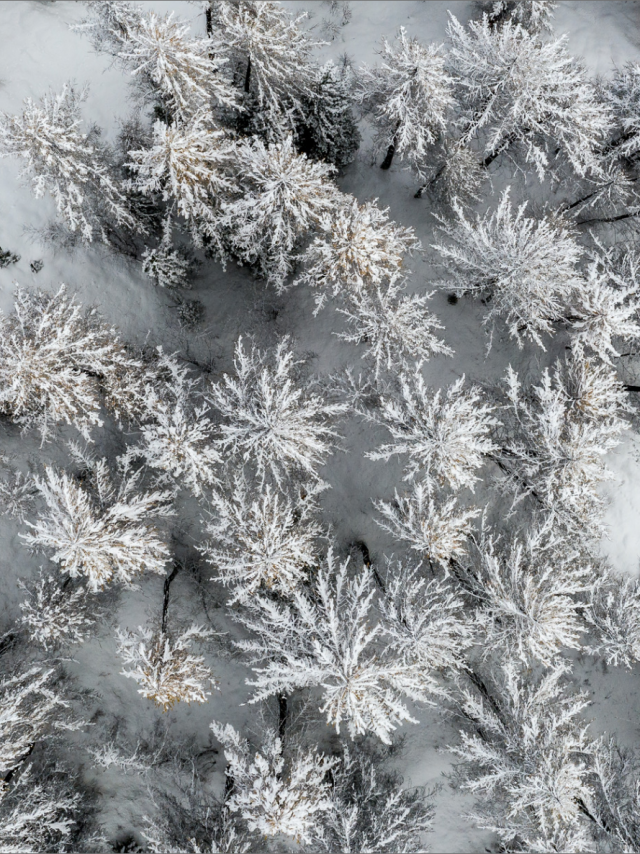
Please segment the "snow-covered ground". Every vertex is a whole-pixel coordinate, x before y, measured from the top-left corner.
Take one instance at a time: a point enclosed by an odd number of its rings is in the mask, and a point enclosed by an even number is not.
[[[357,348],[335,338],[345,322],[330,304],[314,317],[313,293],[299,286],[279,296],[232,261],[225,271],[217,262],[203,261],[188,296],[204,303],[206,320],[194,333],[181,330],[173,301],[141,272],[139,264],[94,248],[77,248],[72,255],[37,242],[28,229],[43,227],[56,213],[51,198],[35,199],[19,174],[16,160],[0,159],[0,246],[22,255],[18,263],[0,270],[0,310],[11,311],[16,283],[54,293],[63,281],[83,304],[92,305],[131,343],[162,347],[211,364],[214,379],[232,367],[233,346],[239,334],[255,337],[260,346],[271,345],[285,333],[291,336],[296,351],[309,358],[311,369],[322,377],[351,367],[356,375],[365,369]],[[75,649],[68,667],[80,688],[89,690],[85,706],[95,734],[77,738],[80,746],[107,736],[101,722],[118,720],[133,746],[157,725],[183,737],[191,735],[204,747],[210,740],[209,725],[214,719],[248,733],[256,724],[256,707],[248,704],[247,669],[237,655],[227,654],[224,637],[206,653],[219,683],[206,704],[179,705],[164,714],[139,696],[137,684],[120,676],[122,664],[115,654],[114,627],[135,628],[160,611],[163,579],[149,575],[135,591],[121,593],[115,611],[96,638]],[[70,81],[91,87],[82,111],[86,119],[99,125],[106,140],[113,140],[120,124],[136,107],[127,76],[103,54],[95,53],[86,37],[70,29],[87,11],[81,2],[0,2],[0,111],[17,113],[25,96],[35,98]],[[390,500],[403,481],[400,461],[376,462],[363,456],[386,439],[383,429],[354,417],[340,423],[341,447],[320,472],[330,486],[321,499],[324,524],[330,525],[340,548],[365,540],[375,561],[400,553],[399,543],[374,523],[373,500]],[[447,784],[453,760],[443,749],[457,738],[455,721],[431,706],[412,709],[420,724],[402,727],[403,748],[392,760],[409,786],[440,786],[435,795],[434,831],[427,840],[431,850],[445,852],[487,851],[496,839],[463,818],[473,800]],[[463,299],[452,305],[443,289],[436,291],[429,306],[446,328],[441,337],[455,352],[454,358],[433,357],[423,370],[427,382],[433,389],[447,386],[461,376],[486,386],[499,382],[510,364],[524,375],[536,376],[565,350],[559,336],[546,351],[528,345],[520,351],[506,333],[495,333],[489,352],[481,302]],[[400,25],[423,42],[445,40],[449,10],[464,24],[474,13],[471,2],[398,0],[392,3],[353,0],[351,19],[321,51],[321,56],[337,60],[346,53],[354,66],[375,62],[380,37],[392,37]],[[428,252],[412,259],[408,290],[418,294],[435,290],[431,283],[442,275],[431,251],[436,223],[426,200],[413,199],[417,179],[397,161],[387,172],[377,168],[366,127],[363,144],[338,185],[361,201],[377,199],[396,222],[412,227]],[[570,53],[582,58],[591,73],[606,76],[629,60],[640,61],[640,3],[617,0],[561,0],[555,14],[555,32],[567,34]],[[603,487],[609,533],[601,549],[617,571],[636,577],[640,569],[640,443],[632,430],[606,460],[615,478]],[[586,656],[576,669],[576,679],[590,693],[597,730],[617,733],[624,742],[637,746],[638,668],[604,670]],[[101,830],[109,841],[140,831],[140,816],[151,808],[146,777],[92,768],[88,755],[78,760],[86,780],[98,786]],[[0,521],[2,628],[16,620],[21,593],[16,581],[32,576],[45,559],[31,556],[17,534],[26,530],[9,518]],[[208,592],[210,613],[204,613],[195,579],[179,575],[171,592],[176,619],[210,623],[218,633],[237,631]],[[50,446],[40,448],[37,436],[22,438],[3,426],[2,452],[17,459],[38,462],[63,459],[63,451]],[[162,12],[171,11],[192,24],[193,33],[204,34],[204,18],[197,4],[154,0],[143,5]],[[329,14],[327,3],[284,0],[291,11],[308,10],[315,33],[322,36],[322,22]],[[512,178],[536,206],[542,193],[535,176]],[[219,758],[211,776],[211,787],[222,789],[224,766]],[[494,198],[512,177],[500,173],[493,186]],[[489,498],[491,490],[482,485],[473,500],[480,505]],[[30,263],[39,258],[45,263],[40,273],[31,272]]]

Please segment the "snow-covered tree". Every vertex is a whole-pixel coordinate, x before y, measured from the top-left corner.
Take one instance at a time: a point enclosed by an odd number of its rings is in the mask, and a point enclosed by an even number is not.
[[[571,339],[581,347],[594,352],[605,362],[612,364],[612,359],[621,355],[613,344],[614,340],[629,342],[640,340],[640,300],[637,293],[640,288],[639,269],[640,258],[634,252],[626,252],[618,264],[611,249],[596,255],[587,270],[580,286],[575,290],[571,312]]]
[[[425,181],[413,196],[420,199],[426,192],[432,193],[436,200],[448,206],[455,204],[467,204],[480,201],[479,189],[486,175],[485,171],[475,152],[463,140],[447,137],[441,141],[429,159],[430,169],[425,164]]]
[[[152,87],[157,87],[171,114],[175,119],[188,123],[196,114],[209,111],[213,106],[238,107],[237,95],[225,73],[227,61],[221,41],[212,52],[211,40],[187,38],[189,26],[174,19],[174,13],[162,16],[150,11],[138,19],[137,26],[129,28],[126,39],[119,54],[131,68],[132,75],[146,78]]]
[[[301,490],[293,496],[264,482],[252,488],[241,474],[227,491],[215,490],[211,498],[212,519],[206,530],[211,539],[203,550],[208,560],[215,568],[215,579],[232,588],[233,596],[231,601],[242,600],[263,587],[282,595],[287,595],[307,579],[310,568],[318,563],[318,540],[323,532],[315,517],[317,508],[312,489]]]
[[[254,96],[260,109],[280,114],[283,104],[296,103],[298,93],[304,92],[313,79],[315,69],[310,56],[312,50],[320,44],[311,39],[301,24],[308,17],[306,12],[293,18],[282,4],[260,0],[210,0],[214,41],[224,44],[236,61],[242,74],[244,92]]]
[[[483,402],[481,390],[475,386],[464,388],[464,376],[448,387],[444,395],[440,390],[433,392],[426,384],[420,370],[410,373],[402,371],[398,379],[400,395],[382,394],[380,411],[369,417],[387,427],[394,441],[366,454],[369,459],[387,460],[396,455],[406,455],[405,480],[411,480],[417,477],[429,478],[440,484],[447,483],[455,490],[467,487],[473,490],[478,478],[476,472],[483,464],[485,455],[493,453],[497,447],[490,437],[491,430],[499,423],[491,414],[496,408]]]
[[[64,284],[54,295],[17,288],[14,298],[14,314],[0,316],[0,410],[26,429],[37,427],[45,440],[54,425],[61,423],[72,425],[88,440],[92,426],[100,424],[101,389],[105,395],[105,403],[120,417],[130,418],[141,405],[147,380],[142,363],[131,355],[120,341],[115,330],[103,323],[94,311],[85,312],[73,297],[68,297]]]
[[[239,143],[236,148],[236,167],[242,194],[236,200],[223,203],[225,226],[227,230],[227,238],[234,252],[244,263],[256,265],[261,274],[279,291],[284,289],[286,280],[292,269],[294,252],[300,240],[312,229],[333,213],[341,199],[341,194],[330,179],[336,168],[329,164],[311,161],[303,154],[297,154],[292,136],[288,135],[283,141],[267,146],[258,138]]]
[[[81,130],[80,106],[86,97],[86,89],[78,91],[70,84],[65,84],[60,94],[48,93],[37,103],[29,98],[25,99],[23,114],[13,116],[0,111],[0,157],[20,157],[25,163],[22,175],[29,176],[35,197],[51,195],[67,227],[73,232],[78,231],[84,241],[91,242],[97,234],[104,242],[109,243],[107,222],[137,230],[138,225],[130,210],[123,188],[111,172],[109,152],[98,142],[98,134],[95,128],[86,133]]]
[[[297,149],[311,158],[330,163],[340,170],[353,161],[360,142],[360,132],[352,111],[353,95],[353,80],[344,72],[342,72],[330,61],[315,70],[313,77],[308,82],[296,108],[296,124],[295,135]]]
[[[586,627],[580,616],[584,608],[586,595],[593,589],[595,578],[592,566],[571,545],[563,536],[555,534],[550,523],[540,525],[522,538],[514,537],[508,544],[493,536],[483,536],[472,551],[470,565],[463,573],[463,584],[474,598],[476,607],[476,622],[480,630],[484,656],[509,656],[529,666],[536,662],[548,667],[553,666],[563,649],[581,649],[581,637]]]
[[[56,692],[54,670],[35,665],[31,668],[0,679],[0,780],[4,781],[11,773],[20,766],[36,742],[49,737],[62,727],[77,728],[74,723],[64,723],[61,719],[61,712],[70,705]]]
[[[144,15],[143,7],[123,0],[86,0],[85,4],[89,11],[89,16],[77,24],[71,26],[71,29],[88,35],[95,49],[109,53],[114,57],[118,55],[133,33],[139,29],[141,20]]]
[[[483,690],[462,690],[460,705],[470,729],[461,733],[461,745],[450,748],[460,761],[458,768],[463,787],[481,798],[474,816],[479,825],[496,832],[509,851],[584,851],[587,838],[580,828],[587,821],[583,812],[591,801],[588,760],[595,748],[579,715],[589,705],[585,694],[571,694],[562,682],[568,666],[559,665],[539,678],[521,674],[514,662],[506,662],[492,685],[476,679]]]
[[[25,474],[20,470],[8,465],[7,459],[0,453],[0,472],[6,474],[0,481],[0,513],[17,518],[22,521],[33,511],[36,491],[30,474]]]
[[[310,842],[321,814],[329,809],[329,773],[339,761],[310,750],[297,749],[291,756],[285,756],[282,742],[274,732],[266,731],[264,741],[259,751],[253,751],[246,740],[229,724],[223,726],[214,721],[211,726],[215,736],[223,745],[227,765],[226,774],[232,785],[232,793],[225,803],[231,812],[240,814],[250,830],[266,837],[284,834],[304,843]]]
[[[597,746],[592,761],[592,772],[590,777],[594,792],[589,808],[590,830],[597,845],[591,850],[616,851],[634,851],[640,848],[640,764],[637,752],[624,748],[613,739],[604,737]]]
[[[553,10],[557,7],[557,3],[552,0],[476,0],[476,5],[487,15],[489,23],[494,27],[501,26],[506,20],[519,24],[531,34],[552,30],[551,21],[553,17]]]
[[[618,157],[628,158],[631,162],[635,162],[640,152],[640,64],[631,62],[624,65],[622,69],[616,69],[605,90],[605,97],[613,112],[614,125],[610,147]]]
[[[346,307],[337,310],[347,318],[350,325],[349,331],[338,333],[338,337],[350,342],[366,345],[365,354],[373,362],[376,379],[379,379],[383,369],[390,372],[403,366],[409,356],[420,365],[434,355],[453,356],[453,350],[434,334],[435,330],[441,330],[445,328],[428,309],[426,304],[433,294],[402,294],[405,284],[396,278],[384,286],[377,285],[370,288],[347,291],[344,295]]]
[[[566,315],[575,292],[581,285],[576,265],[583,253],[569,224],[556,215],[539,219],[525,216],[526,202],[513,212],[508,189],[494,211],[468,218],[460,205],[454,201],[455,220],[441,220],[440,230],[447,240],[434,245],[452,278],[446,286],[454,286],[459,296],[467,293],[490,300],[490,309],[483,322],[488,323],[499,316],[505,320],[510,334],[521,347],[527,337],[542,346],[542,334],[554,334],[553,323]]]
[[[435,579],[428,581],[420,571],[420,564],[413,566],[389,563],[384,594],[380,599],[381,622],[390,651],[400,659],[410,664],[417,664],[427,672],[451,672],[465,667],[464,652],[475,642],[475,632],[465,612],[465,605],[460,589],[455,589],[449,580]]]
[[[127,165],[135,175],[130,186],[144,195],[160,194],[164,201],[174,200],[176,211],[188,222],[194,242],[199,246],[205,238],[224,257],[221,240],[220,199],[236,190],[236,182],[229,170],[234,161],[234,147],[228,132],[218,128],[213,124],[210,114],[202,112],[195,115],[188,123],[168,125],[162,121],[156,121],[153,128],[153,141],[151,147],[128,152],[132,162]]]
[[[377,129],[377,145],[387,150],[381,169],[390,168],[395,152],[402,159],[406,158],[419,175],[423,175],[425,163],[430,146],[446,131],[448,118],[456,103],[453,93],[454,81],[445,68],[446,59],[441,45],[430,44],[424,47],[417,39],[407,37],[406,30],[402,26],[396,35],[395,48],[383,38],[381,51],[382,65],[372,68],[364,65],[359,71],[356,97],[370,112]]]
[[[510,368],[507,374],[507,392],[512,418],[501,455],[501,467],[518,497],[532,496],[551,518],[573,532],[577,529],[598,539],[601,534],[601,516],[605,501],[598,491],[598,485],[611,476],[602,458],[618,444],[627,423],[622,416],[627,409],[626,394],[613,369],[604,364],[588,360],[577,348],[562,362],[557,362],[552,372],[544,371],[541,384],[523,389],[516,373]]]
[[[19,852],[69,851],[71,844],[77,850],[76,843],[80,842],[76,835],[78,817],[81,813],[84,798],[77,786],[69,785],[69,774],[56,767],[56,772],[42,774],[43,770],[28,766],[11,785],[0,790],[0,851],[12,854]]]
[[[360,290],[379,286],[398,277],[402,270],[406,256],[422,248],[413,228],[400,226],[389,220],[388,209],[379,209],[375,200],[360,205],[357,200],[347,198],[338,210],[323,218],[320,233],[300,257],[306,268],[296,280],[296,284],[306,284],[321,290],[316,299],[319,309],[327,299],[327,292],[336,297],[345,291]]]
[[[517,145],[527,163],[534,167],[541,180],[552,167],[550,162],[558,148],[579,176],[599,171],[599,149],[610,128],[611,116],[607,105],[597,97],[595,86],[588,78],[583,67],[566,52],[566,37],[546,42],[511,20],[506,21],[499,27],[492,27],[487,16],[465,28],[451,14],[448,32],[450,42],[449,61],[458,85],[458,94],[463,110],[464,139],[471,139],[479,135],[486,166],[502,152]]]
[[[339,565],[330,550],[325,563],[317,570],[313,591],[294,590],[287,604],[257,595],[245,601],[237,619],[256,634],[255,638],[236,643],[255,662],[265,662],[263,667],[254,667],[255,677],[247,682],[256,689],[250,703],[278,694],[286,695],[296,688],[322,686],[323,704],[320,710],[338,733],[345,722],[351,737],[373,731],[383,742],[390,743],[390,734],[404,721],[415,722],[406,705],[406,698],[426,703],[433,702],[432,697],[443,693],[435,672],[426,671],[424,665],[398,659],[383,641],[383,628],[379,623],[371,624],[375,592],[371,571],[367,567],[353,579],[348,579],[348,560]]]
[[[31,583],[19,582],[19,586],[27,592],[27,598],[19,604],[22,613],[20,621],[27,631],[31,642],[38,644],[46,650],[65,643],[76,644],[84,641],[95,624],[99,610],[83,586],[70,587],[50,573],[45,573],[41,570],[37,579]]]
[[[592,628],[593,636],[589,645],[589,652],[603,658],[609,665],[632,667],[640,660],[640,583],[638,579],[624,578],[607,571],[594,587],[589,605],[585,612],[585,618]]]
[[[471,531],[471,520],[480,515],[480,510],[474,507],[463,509],[458,506],[456,498],[452,497],[444,501],[437,501],[434,495],[434,490],[429,482],[419,481],[413,484],[411,492],[402,496],[396,492],[394,502],[376,501],[375,506],[382,518],[376,522],[396,538],[406,543],[421,555],[446,567],[452,558],[459,558],[466,553],[466,540]]]
[[[193,654],[192,643],[208,639],[212,633],[199,626],[193,625],[184,631],[173,636],[165,631],[154,631],[147,627],[138,627],[137,632],[118,630],[118,653],[128,668],[121,671],[122,675],[132,679],[140,685],[138,693],[147,699],[151,699],[166,712],[177,702],[205,703],[211,692],[206,689],[216,685],[212,672],[201,655]]]
[[[198,403],[198,390],[196,381],[190,378],[188,370],[174,358],[160,352],[156,371],[168,374],[167,380],[149,388],[141,421],[141,442],[127,452],[131,457],[143,457],[146,464],[160,472],[160,482],[171,483],[186,487],[198,497],[202,495],[204,489],[216,483],[218,479],[218,468],[223,461],[215,446],[217,435],[214,425],[207,414],[209,408],[204,402]]]
[[[193,265],[184,251],[174,246],[172,240],[172,222],[171,217],[167,216],[163,225],[162,238],[156,248],[147,247],[142,254],[142,271],[154,280],[157,285],[164,288],[190,288],[188,278]]]
[[[340,764],[331,771],[330,807],[320,816],[320,826],[313,841],[318,850],[348,854],[361,854],[377,852],[381,854],[396,854],[400,852],[419,852],[425,850],[424,834],[432,830],[433,807],[427,799],[430,794],[419,788],[402,788],[402,777],[384,769],[379,756],[344,746]]]
[[[33,550],[47,552],[62,571],[72,577],[85,576],[90,590],[95,592],[114,581],[130,585],[136,575],[145,570],[164,575],[169,549],[152,520],[172,515],[171,492],[155,490],[151,492],[142,492],[140,472],[134,473],[124,468],[115,482],[104,459],[95,462],[83,481],[47,465],[43,477],[33,477],[45,505],[36,521],[27,523],[30,532],[20,536]]]
[[[224,375],[222,381],[210,385],[208,391],[209,400],[222,416],[220,447],[223,454],[228,452],[253,465],[260,479],[270,472],[278,482],[287,471],[299,471],[317,479],[317,469],[331,452],[337,436],[332,424],[333,419],[347,409],[343,404],[326,402],[321,393],[299,383],[296,374],[297,361],[287,338],[282,339],[273,353],[263,352],[253,346],[247,351],[240,337],[236,345],[234,361],[236,376]]]
[[[152,854],[201,854],[246,854],[251,848],[250,836],[232,815],[224,802],[214,797],[196,774],[192,774],[187,785],[180,781],[171,781],[171,789],[155,789],[154,800],[157,808],[154,815],[145,817],[146,827],[142,834]]]

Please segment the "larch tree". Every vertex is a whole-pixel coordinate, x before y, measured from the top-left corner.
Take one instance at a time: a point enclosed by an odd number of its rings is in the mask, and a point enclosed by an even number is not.
[[[165,217],[162,230],[162,236],[155,248],[147,246],[141,255],[142,271],[147,275],[152,278],[157,286],[171,289],[190,288],[189,276],[193,266],[184,250],[174,246],[172,237],[173,225],[171,213]]]
[[[0,316],[0,410],[26,429],[37,428],[46,441],[53,427],[62,423],[74,426],[86,440],[90,440],[90,429],[101,424],[100,409],[103,401],[118,419],[130,420],[138,414],[148,379],[142,362],[131,354],[119,339],[115,330],[104,323],[94,310],[85,311],[73,297],[69,297],[64,285],[53,295],[17,288],[14,299],[14,313]]]
[[[38,741],[49,738],[62,728],[77,729],[77,725],[72,722],[65,723],[62,719],[62,709],[68,709],[69,705],[56,690],[54,669],[35,665],[27,669],[18,670],[15,674],[0,679],[0,782],[5,783],[22,764]]]
[[[634,578],[625,578],[606,570],[592,589],[589,605],[585,612],[585,618],[593,631],[587,648],[590,653],[604,660],[608,665],[632,668],[640,659],[640,582]]]
[[[372,622],[376,592],[371,571],[366,568],[354,578],[348,579],[348,560],[339,565],[331,551],[316,575],[313,590],[294,590],[287,604],[257,595],[246,601],[236,619],[255,634],[254,638],[236,643],[254,663],[254,677],[247,682],[256,689],[250,702],[257,702],[272,695],[287,694],[297,688],[321,686],[323,690],[323,704],[320,710],[338,733],[345,723],[351,738],[371,731],[385,743],[390,743],[392,732],[403,722],[416,722],[406,705],[406,699],[428,703],[444,693],[436,667],[425,669],[425,662],[397,658],[386,641],[382,624]]]
[[[494,406],[483,402],[481,390],[476,385],[465,389],[463,376],[442,393],[428,388],[420,371],[401,371],[399,378],[399,395],[388,393],[381,396],[380,411],[370,415],[371,420],[383,424],[391,434],[393,441],[365,454],[369,459],[388,460],[397,455],[406,457],[405,479],[429,478],[438,484],[448,484],[455,490],[467,487],[472,490],[479,478],[476,472],[484,463],[485,456],[493,453],[497,448],[491,437],[491,432],[498,422],[493,416]]]
[[[634,164],[637,160],[640,149],[640,64],[633,62],[628,62],[620,69],[616,69],[611,79],[606,86],[605,96],[612,109],[614,121],[609,146],[616,156],[626,158]]]
[[[62,582],[50,572],[47,573],[41,570],[38,577],[31,583],[18,582],[20,586],[28,595],[20,604],[21,615],[20,622],[27,632],[30,641],[47,650],[54,649],[63,644],[80,644],[87,638],[103,610],[82,584],[70,587],[68,582]]]
[[[522,538],[515,537],[507,543],[494,536],[484,535],[470,551],[470,561],[463,571],[459,566],[457,576],[474,599],[476,623],[480,631],[484,657],[510,657],[532,668],[537,662],[546,667],[555,666],[564,649],[580,649],[586,625],[581,616],[590,592],[594,589],[596,576],[592,565],[564,536],[554,533],[551,524],[540,525]]]
[[[297,381],[296,370],[298,365],[288,339],[283,338],[272,353],[261,351],[254,346],[247,350],[240,337],[235,348],[235,376],[225,374],[222,381],[211,383],[206,395],[221,417],[219,447],[223,454],[231,452],[236,459],[252,465],[259,478],[270,474],[279,482],[287,472],[300,472],[313,479],[318,479],[317,470],[332,452],[337,436],[332,421],[347,408],[342,404],[329,402],[308,384],[306,388]]]
[[[465,554],[467,537],[472,531],[472,520],[480,515],[480,509],[473,507],[463,508],[459,506],[455,496],[438,500],[432,483],[428,481],[419,481],[414,483],[410,492],[400,496],[396,491],[394,500],[390,502],[381,500],[374,502],[380,518],[375,520],[378,525],[425,559],[438,563],[446,568],[452,559],[458,559]]]
[[[242,75],[242,87],[245,94],[255,97],[259,109],[278,116],[282,111],[282,105],[299,100],[299,93],[304,92],[306,84],[312,82],[314,70],[310,52],[319,44],[311,39],[301,24],[307,17],[306,12],[292,18],[281,4],[259,0],[211,0],[212,26],[214,40],[225,45],[236,62]]]
[[[134,174],[131,184],[132,189],[146,196],[159,195],[164,202],[173,202],[176,212],[186,220],[196,246],[201,246],[204,239],[224,259],[220,206],[221,200],[237,191],[236,181],[231,172],[235,162],[234,145],[228,132],[217,127],[208,112],[201,112],[192,117],[188,123],[168,125],[159,119],[153,126],[153,139],[150,148],[129,151],[129,167]]]
[[[113,581],[131,586],[135,577],[145,570],[163,575],[170,552],[154,521],[172,514],[172,492],[156,490],[147,493],[141,489],[141,472],[131,472],[125,465],[115,480],[104,459],[95,462],[82,481],[47,465],[43,477],[35,476],[34,482],[45,505],[34,522],[28,522],[29,533],[21,535],[24,542],[35,551],[48,553],[61,570],[72,578],[85,577],[88,588],[94,593]]]
[[[329,177],[336,171],[333,165],[310,161],[305,155],[297,153],[292,136],[287,136],[283,141],[267,146],[258,138],[241,142],[236,147],[236,167],[240,185],[240,194],[236,199],[224,202],[223,207],[226,235],[233,252],[242,262],[252,265],[280,292],[285,289],[287,279],[293,268],[294,252],[302,238],[319,225],[325,217],[332,215],[343,196]]]
[[[619,342],[632,343],[640,340],[639,258],[635,252],[627,252],[617,259],[613,249],[608,249],[595,254],[586,270],[580,286],[574,294],[570,318],[570,331],[573,341],[581,348],[594,353],[603,361],[609,364],[621,355],[616,346]]]
[[[282,742],[273,732],[265,733],[264,743],[258,751],[251,750],[250,746],[230,724],[223,726],[213,721],[211,728],[216,738],[223,746],[227,763],[226,775],[231,784],[231,794],[225,804],[232,813],[238,813],[246,823],[249,830],[267,838],[282,834],[291,837],[299,843],[310,843],[322,813],[329,809],[329,774],[339,761],[310,750],[299,749],[285,755]]]
[[[57,762],[55,772],[28,765],[10,785],[0,789],[0,850],[4,852],[35,852],[71,850],[71,844],[75,848],[88,840],[82,838],[78,822],[83,814],[84,798],[79,786],[70,781],[69,776]]]
[[[172,708],[176,702],[205,703],[211,692],[207,689],[215,684],[215,679],[203,656],[192,652],[193,642],[206,640],[213,633],[199,626],[193,625],[184,631],[169,633],[164,626],[158,632],[148,627],[138,627],[136,631],[118,630],[117,636],[118,644],[117,651],[126,666],[120,673],[140,685],[138,692],[146,699],[150,699],[165,711]]]
[[[513,211],[508,189],[494,211],[468,218],[461,206],[454,202],[455,220],[441,219],[440,231],[445,240],[434,245],[452,278],[446,285],[454,287],[459,296],[468,293],[491,301],[484,323],[490,323],[497,317],[504,319],[510,335],[521,347],[527,338],[543,347],[542,336],[554,334],[554,323],[565,317],[581,283],[577,265],[583,254],[574,229],[559,216],[547,216],[541,219],[525,215],[526,202]]]
[[[464,28],[451,14],[448,32],[450,42],[449,63],[457,84],[457,90],[462,109],[463,139],[479,138],[486,166],[501,154],[517,145],[526,163],[534,168],[541,180],[554,169],[552,161],[558,148],[578,176],[599,172],[599,148],[607,136],[611,123],[610,110],[597,96],[595,87],[580,64],[566,52],[566,36],[553,41],[544,41],[511,20],[493,28],[486,16]]]
[[[310,569],[319,563],[318,544],[323,532],[316,518],[318,509],[312,486],[300,487],[294,494],[261,482],[252,487],[242,475],[236,477],[226,490],[213,490],[210,503],[211,519],[207,527],[208,541],[202,550],[215,572],[214,579],[231,588],[232,594],[231,602],[241,601],[259,591],[269,590],[285,597],[309,578]]]
[[[477,0],[476,4],[488,18],[489,24],[493,27],[499,27],[507,21],[519,24],[531,34],[552,30],[553,10],[557,7],[557,3],[552,0]]]
[[[462,787],[480,798],[473,817],[481,827],[492,830],[510,850],[543,851],[584,851],[590,848],[584,812],[593,798],[589,778],[589,759],[595,747],[580,716],[588,704],[585,694],[571,694],[564,682],[567,666],[559,665],[538,677],[525,677],[513,662],[506,662],[490,683],[480,680],[484,690],[463,689],[460,701],[460,711],[468,726],[461,733],[461,743],[450,750],[459,759],[458,774]]]
[[[389,169],[396,152],[401,159],[407,159],[419,176],[423,175],[430,146],[444,133],[456,102],[453,94],[454,80],[446,69],[446,59],[441,45],[421,45],[417,39],[408,37],[403,26],[397,33],[394,47],[383,38],[380,54],[383,62],[375,68],[364,66],[359,71],[356,98],[368,110],[377,129],[377,142],[379,147],[387,150],[381,169]]]
[[[387,285],[349,291],[344,294],[344,307],[337,310],[347,318],[350,327],[346,332],[335,333],[339,338],[357,344],[365,344],[365,357],[373,363],[376,380],[380,379],[382,371],[393,372],[402,367],[410,357],[420,365],[434,355],[453,356],[453,351],[434,332],[445,329],[435,315],[428,310],[427,304],[433,293],[424,295],[403,293],[405,285],[402,281],[392,280]]]
[[[431,794],[420,788],[405,788],[399,774],[384,769],[380,756],[344,745],[339,765],[331,771],[330,807],[321,814],[313,843],[319,851],[353,854],[364,852],[379,852],[383,854],[394,854],[398,852],[417,852],[425,850],[424,835],[432,831],[434,810],[429,798]]]
[[[529,495],[557,523],[586,539],[601,537],[601,519],[604,501],[598,490],[598,485],[612,476],[602,460],[608,452],[617,446],[627,425],[624,415],[628,405],[623,387],[612,368],[604,364],[588,360],[577,348],[562,362],[557,362],[553,371],[545,370],[540,385],[523,388],[516,373],[510,368],[506,378],[508,403],[505,415],[510,412],[509,433],[500,454],[500,463],[508,484],[514,491],[517,501]]]
[[[375,200],[359,204],[357,200],[346,197],[343,204],[322,219],[319,233],[300,257],[305,269],[296,280],[295,284],[307,284],[319,290],[316,302],[319,310],[325,302],[328,294],[336,297],[344,292],[357,291],[384,285],[404,272],[407,257],[420,250],[421,246],[413,228],[400,226],[389,219],[388,209],[379,209]]]
[[[594,850],[607,850],[632,851],[640,847],[640,764],[637,751],[621,745],[615,739],[604,736],[597,746],[593,757],[590,777],[594,795],[589,805],[590,835],[595,843]]]
[[[461,588],[456,588],[449,579],[427,578],[420,565],[388,562],[384,591],[380,599],[381,623],[391,652],[409,664],[417,664],[427,671],[453,672],[466,668],[465,653],[476,641],[476,633],[465,613],[466,605]]]
[[[97,128],[82,132],[80,108],[87,94],[87,89],[79,90],[66,83],[59,94],[49,93],[36,102],[29,98],[25,99],[23,112],[17,116],[0,112],[0,157],[19,157],[25,162],[21,175],[29,177],[34,196],[41,197],[48,193],[52,197],[67,228],[72,232],[78,232],[84,241],[90,243],[97,236],[108,245],[110,231],[119,226],[132,230],[139,230],[140,225],[132,213],[123,188],[114,171],[110,153],[99,141]]]
[[[160,93],[171,116],[177,121],[187,123],[197,114],[210,111],[214,107],[238,108],[239,103],[226,70],[227,59],[220,43],[212,53],[210,40],[187,38],[189,26],[174,19],[174,12],[162,17],[151,11],[138,19],[137,26],[129,28],[119,56],[131,67],[131,74],[148,80],[148,88],[156,88]]]
[[[89,11],[89,16],[76,25],[72,25],[71,29],[81,33],[86,33],[97,51],[105,51],[116,58],[131,36],[139,27],[144,14],[144,7],[122,0],[87,0],[85,4]]]
[[[147,465],[159,472],[158,481],[161,485],[184,486],[197,497],[201,497],[204,491],[218,481],[222,459],[216,448],[218,436],[214,425],[209,416],[209,407],[203,400],[197,381],[189,376],[189,372],[184,365],[180,365],[176,357],[167,356],[160,349],[156,367],[157,374],[166,374],[166,380],[149,386],[143,413],[140,417],[141,442],[128,449],[129,456],[142,458]]]

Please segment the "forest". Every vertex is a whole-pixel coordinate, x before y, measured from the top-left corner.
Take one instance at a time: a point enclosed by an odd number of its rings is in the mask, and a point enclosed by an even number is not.
[[[389,5],[366,0],[151,0],[31,0],[0,4],[0,852],[151,852],[155,854],[242,854],[246,852],[640,852],[640,729],[636,717],[640,658],[640,3],[573,0],[406,0]]]

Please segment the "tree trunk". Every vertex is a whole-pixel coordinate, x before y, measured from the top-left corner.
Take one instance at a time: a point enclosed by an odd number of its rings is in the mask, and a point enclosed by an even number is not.
[[[593,223],[612,223],[621,221],[627,219],[636,217],[640,215],[640,210],[632,212],[629,212],[612,217],[593,218],[591,219],[579,221],[576,224],[580,226]]]
[[[230,765],[227,765],[225,771],[225,785],[224,796],[223,800],[225,804],[233,792],[234,788],[234,780],[232,776],[228,773]]]
[[[246,72],[244,86],[244,90],[246,94],[250,92],[251,71],[252,69],[251,58],[249,55],[248,59]]]
[[[278,735],[282,745],[284,746],[288,713],[288,704],[287,697],[282,694],[278,694],[279,713],[278,728]]]
[[[166,632],[166,621],[170,592],[170,586],[179,571],[180,566],[176,561],[172,570],[169,576],[167,576],[164,583],[162,617],[161,629],[163,634]]]
[[[395,153],[395,143],[393,142],[388,148],[386,155],[383,161],[380,166],[380,169],[387,170],[391,167],[393,158]]]
[[[397,142],[397,137],[400,126],[400,122],[398,122],[395,129],[391,144],[389,146],[385,157],[380,167],[382,170],[387,170],[391,167],[396,148]]]
[[[18,765],[13,768],[9,770],[3,779],[5,783],[9,783],[12,778],[18,769],[31,754],[35,747],[36,743],[35,741],[30,743],[30,745],[27,751],[21,759]]]
[[[505,137],[499,145],[494,150],[491,154],[487,155],[481,164],[486,168],[502,153],[510,147],[517,137],[516,133],[514,132]],[[525,129],[521,132],[523,136],[529,133],[529,129]]]
[[[213,31],[212,18],[212,13],[211,4],[209,3],[206,8],[205,12],[206,24],[206,35],[211,39]]]
[[[425,190],[429,187],[434,185],[440,177],[444,171],[446,163],[443,164],[433,178],[426,182],[421,186],[418,189],[414,195],[414,198],[421,198]]]

